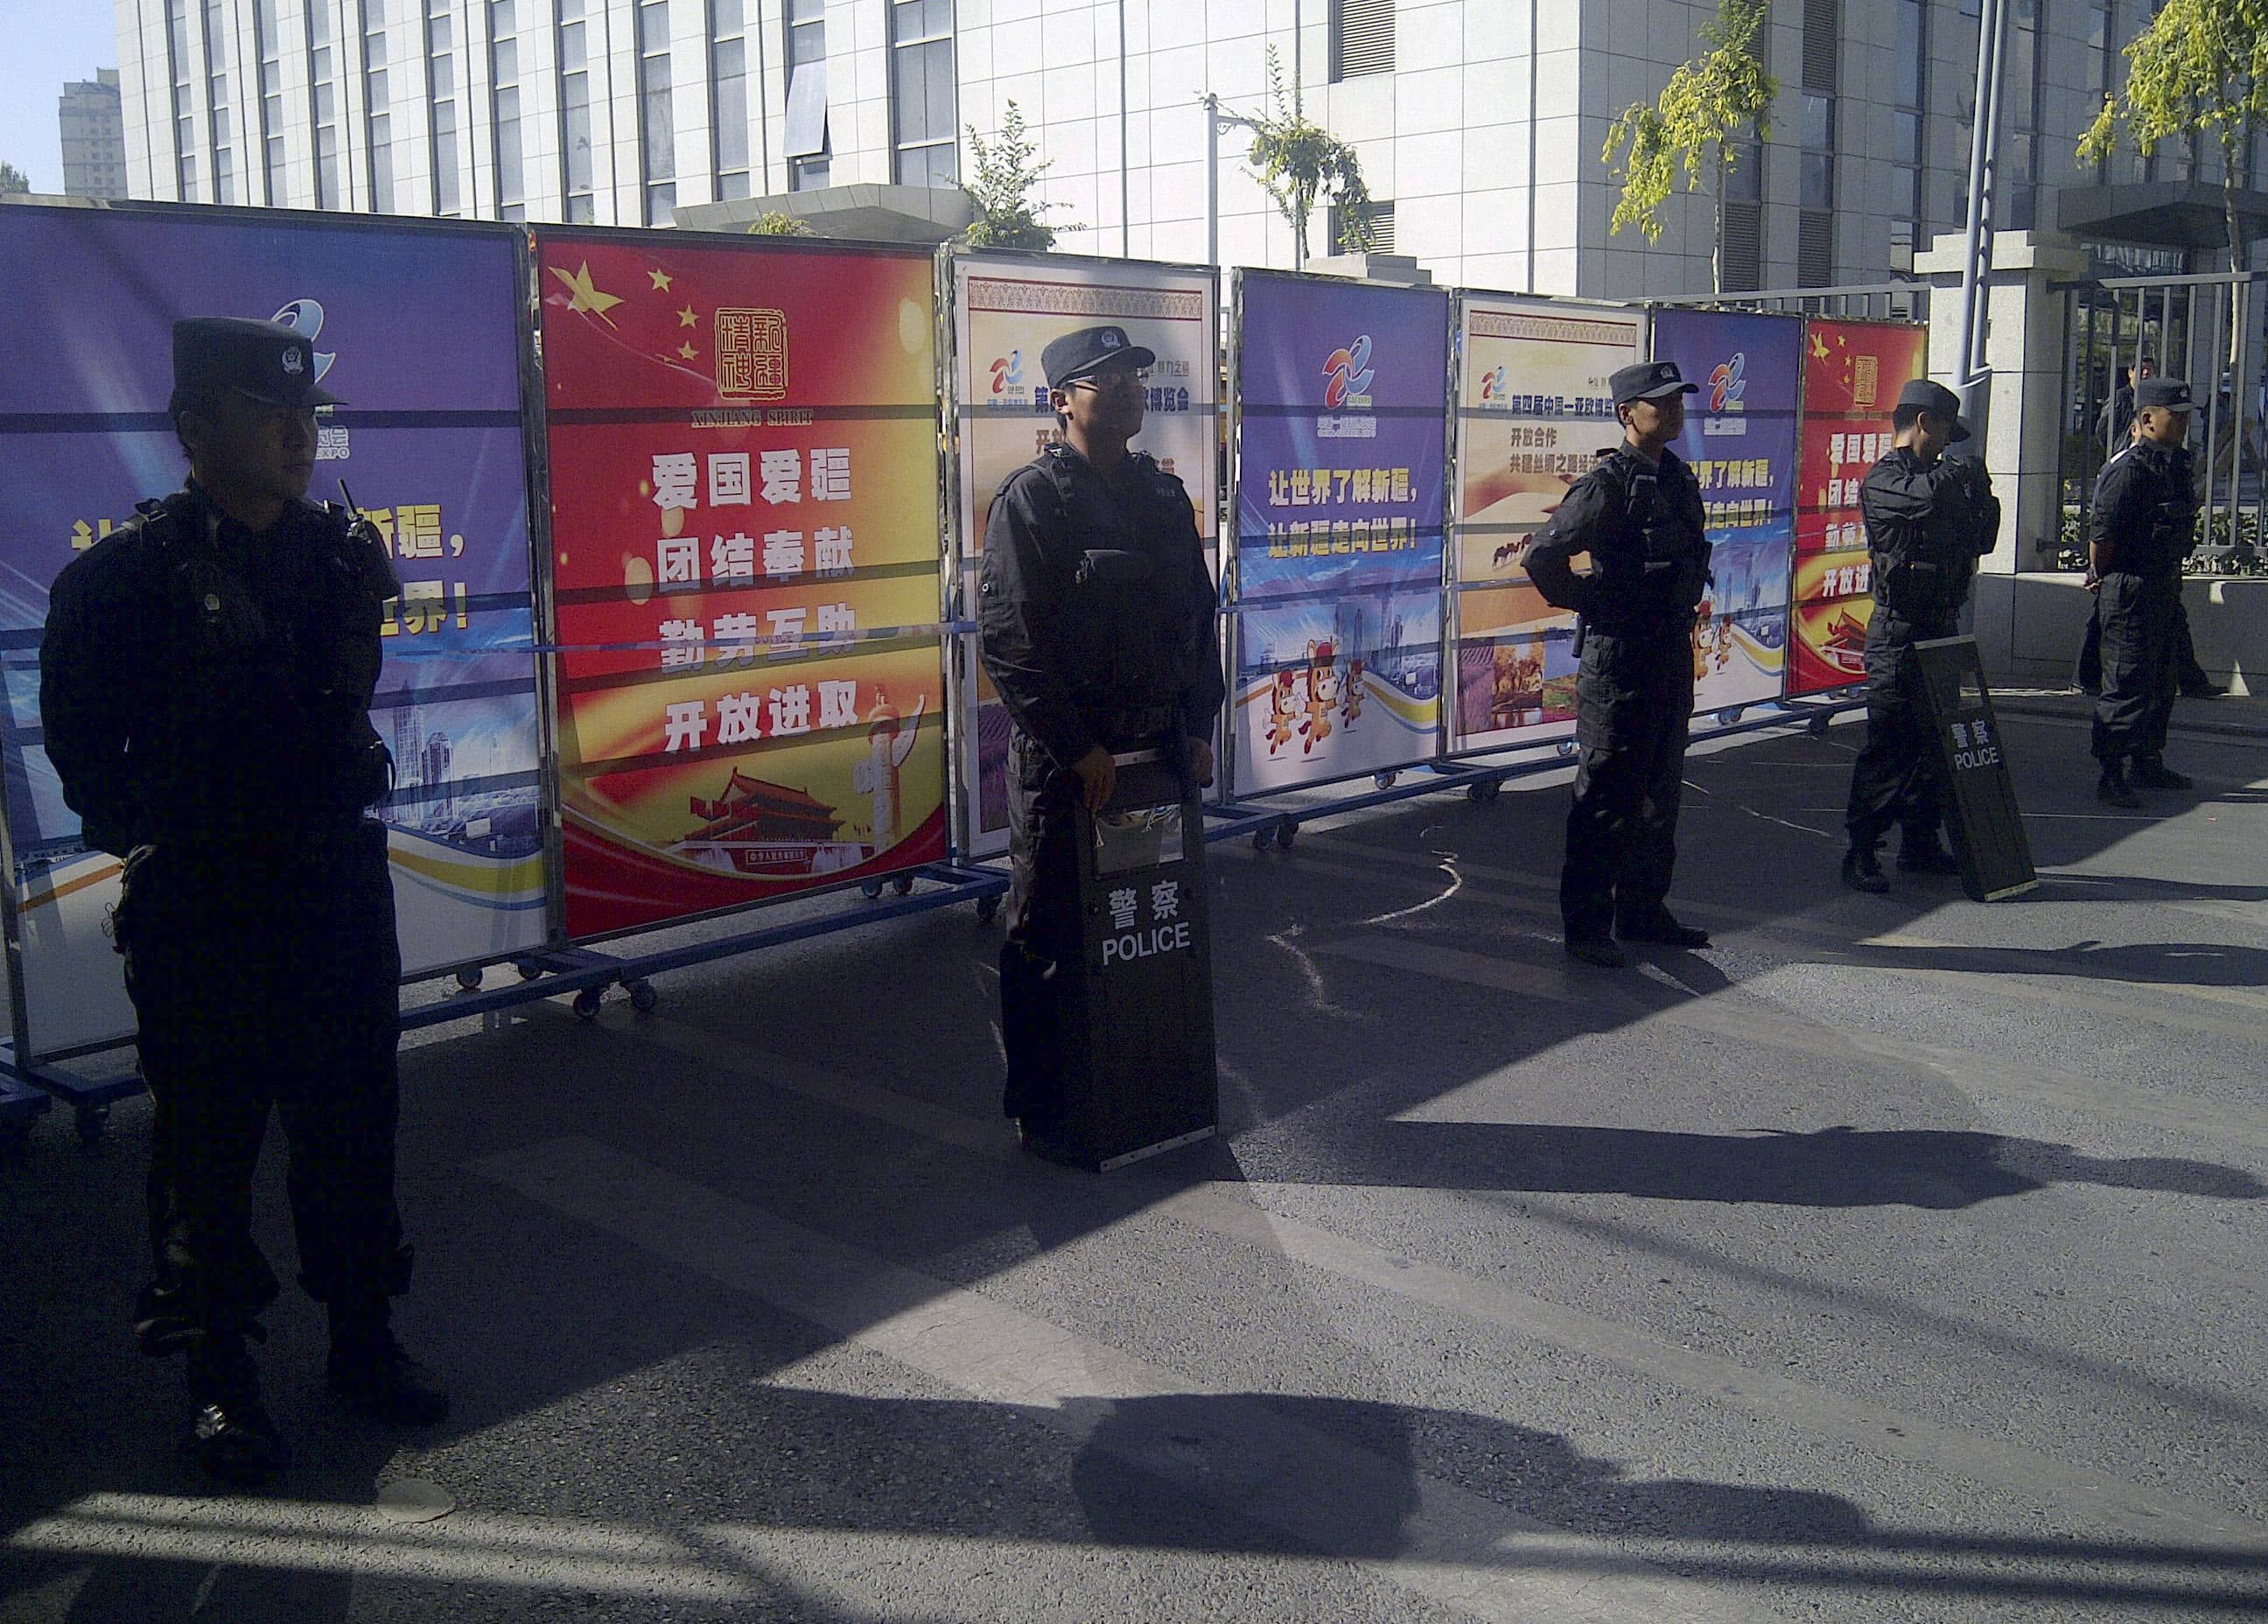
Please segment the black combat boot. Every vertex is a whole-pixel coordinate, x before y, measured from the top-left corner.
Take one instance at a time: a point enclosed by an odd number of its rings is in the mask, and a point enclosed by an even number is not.
[[[327,1364],[328,1387],[342,1404],[357,1413],[392,1425],[422,1426],[438,1423],[448,1415],[449,1399],[436,1373],[405,1353],[393,1334],[385,1307],[342,1309],[335,1303],[330,1312],[331,1336]]]
[[[2167,768],[2160,757],[2137,755],[2128,775],[2130,783],[2141,788],[2155,790],[2184,790],[2195,787],[2190,776]]]
[[[2144,803],[2130,785],[2121,762],[2117,758],[2105,758],[2096,788],[2097,798],[2107,805],[2124,810],[2139,810]]]
[[[290,1452],[261,1402],[256,1371],[240,1331],[232,1328],[204,1332],[188,1342],[188,1384],[192,1409],[180,1446],[202,1469],[232,1484],[254,1484],[290,1465]]]
[[[1841,865],[1841,878],[1846,886],[1863,893],[1878,894],[1889,892],[1890,883],[1881,868],[1875,848],[1871,841],[1864,845],[1855,845],[1848,849]]]

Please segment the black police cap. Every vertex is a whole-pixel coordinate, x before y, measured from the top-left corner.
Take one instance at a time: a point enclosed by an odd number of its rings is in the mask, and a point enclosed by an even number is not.
[[[1896,402],[1896,408],[1919,409],[1950,422],[1953,427],[1949,443],[1960,443],[1972,437],[1971,428],[1959,417],[1960,399],[1950,390],[1928,378],[1916,378],[1908,381],[1902,388]]]
[[[1674,394],[1697,393],[1699,386],[1683,381],[1676,363],[1664,360],[1637,364],[1616,370],[1609,378],[1614,403],[1619,405],[1642,399],[1657,399]]]
[[[341,399],[317,386],[315,361],[311,342],[291,327],[277,322],[226,317],[198,317],[173,323],[173,411],[176,415],[195,399],[231,390],[265,404],[292,408],[342,404]]]
[[[1049,389],[1059,388],[1106,370],[1149,367],[1156,362],[1154,351],[1131,343],[1123,327],[1100,326],[1079,329],[1060,336],[1046,345],[1042,356],[1042,370]]]
[[[2195,404],[2188,383],[2184,379],[2155,377],[2140,381],[2136,386],[2136,402],[2138,408],[2155,408],[2185,412],[2193,409]]]

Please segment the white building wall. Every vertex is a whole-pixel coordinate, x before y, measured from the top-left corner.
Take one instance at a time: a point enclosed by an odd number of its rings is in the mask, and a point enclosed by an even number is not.
[[[1355,146],[1375,198],[1394,204],[1396,250],[1416,256],[1441,283],[1638,298],[1699,291],[1709,286],[1712,206],[1705,193],[1672,198],[1660,242],[1607,231],[1616,191],[1601,151],[1613,119],[1631,102],[1653,99],[1696,44],[1715,0],[1399,0],[1394,72],[1329,83],[1329,0],[956,0],[957,123],[995,135],[1011,99],[1020,106],[1049,170],[1042,185],[1067,251],[1186,261],[1205,258],[1208,192],[1216,197],[1222,262],[1289,266],[1292,235],[1242,161],[1248,135],[1225,131],[1217,170],[1208,175],[1203,96],[1210,91],[1233,113],[1265,109],[1270,48],[1311,114]],[[1890,269],[1886,199],[1894,163],[1894,7],[1870,0],[1845,0],[1838,66],[1836,280],[1880,281]],[[888,0],[827,0],[831,178],[836,185],[893,180],[893,112]],[[234,47],[230,71],[239,200],[312,208],[316,195],[305,0],[281,0],[287,184],[272,198],[264,192],[254,0],[225,0]],[[644,217],[635,0],[585,0],[597,222],[633,224]],[[130,188],[136,196],[176,195],[164,0],[115,0]],[[1972,96],[1975,25],[1958,0],[1933,0],[1929,36],[1928,230],[1956,230],[1968,154],[1961,126]],[[525,215],[555,220],[564,214],[556,0],[517,0],[516,12]],[[1764,286],[1794,282],[1800,176],[1801,4],[1778,0],[1767,57],[1783,86],[1764,167]],[[423,0],[385,0],[395,207],[416,214],[433,207]],[[715,196],[709,0],[672,0],[673,171],[681,206]],[[2039,0],[2046,24],[2041,68],[2042,181],[2074,180],[2070,147],[2094,107],[2086,0]],[[497,208],[486,0],[448,0],[455,25],[460,213],[492,217]],[[759,195],[788,190],[784,0],[747,0],[751,188]],[[311,0],[331,8],[340,69],[341,176],[347,207],[370,207],[363,20],[355,0]],[[212,156],[199,101],[197,202],[211,198]],[[2121,0],[2117,43],[2142,20],[2139,0]],[[1312,252],[1329,252],[1321,210],[1309,229]]]

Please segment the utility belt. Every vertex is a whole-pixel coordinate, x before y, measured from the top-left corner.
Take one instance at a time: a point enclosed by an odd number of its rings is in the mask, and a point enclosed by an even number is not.
[[[1155,744],[1179,723],[1178,706],[1165,704],[1153,706],[1116,710],[1093,719],[1095,734],[1107,747],[1116,753]]]

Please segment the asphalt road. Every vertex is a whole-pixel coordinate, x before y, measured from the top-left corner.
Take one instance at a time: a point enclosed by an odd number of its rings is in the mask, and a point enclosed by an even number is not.
[[[2223,701],[2173,751],[2200,787],[2120,815],[2093,800],[2081,726],[2051,702],[2005,719],[2043,885],[2021,900],[1979,908],[1937,879],[1864,898],[1836,885],[1840,806],[1857,731],[1767,736],[1691,761],[1677,905],[1721,944],[1616,975],[1568,963],[1555,939],[1561,780],[1511,790],[1491,807],[1440,796],[1310,827],[1291,854],[1216,847],[1212,879],[1225,1136],[1100,1179],[1023,1158],[998,1115],[993,930],[956,908],[666,979],[652,1016],[615,1001],[588,1026],[556,1003],[421,1032],[405,1054],[404,1201],[421,1252],[404,1338],[453,1378],[456,1415],[410,1443],[348,1421],[321,1400],[317,1311],[287,1297],[262,1363],[300,1464],[265,1491],[214,1494],[170,1453],[179,1372],[131,1351],[144,1105],[122,1106],[98,1157],[48,1124],[0,1185],[0,1620],[2146,1620],[2268,1613],[2268,707]],[[262,1241],[289,1264],[278,1156],[260,1192]]]

